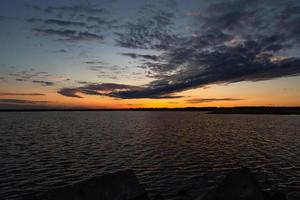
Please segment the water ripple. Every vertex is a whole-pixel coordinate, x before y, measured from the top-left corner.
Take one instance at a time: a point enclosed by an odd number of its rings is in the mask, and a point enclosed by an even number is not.
[[[300,116],[252,115],[210,115],[200,112],[50,112],[52,113],[0,113],[0,199],[20,199],[22,195],[43,191],[60,186],[71,184],[100,174],[104,172],[112,172],[128,168],[133,168],[142,182],[150,193],[163,193],[172,198],[176,192],[182,188],[195,192],[210,188],[230,170],[238,167],[245,166],[252,168],[263,186],[267,188],[276,186],[287,191],[300,190]]]

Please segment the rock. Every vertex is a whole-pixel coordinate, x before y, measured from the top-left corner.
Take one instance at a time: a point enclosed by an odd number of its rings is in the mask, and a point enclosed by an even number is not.
[[[200,199],[205,200],[263,200],[263,195],[261,190],[257,182],[248,168],[243,168],[235,170],[234,171],[227,175],[223,181],[217,187],[217,188],[209,192],[202,198]]]
[[[49,191],[39,196],[27,198],[30,200],[91,200],[149,200],[146,193],[144,189],[139,183],[137,178],[132,170],[127,170],[109,174],[107,174],[84,181],[68,186]]]
[[[165,199],[161,194],[157,194],[154,198],[154,200],[165,200]]]
[[[286,199],[291,200],[299,200],[300,198],[300,191],[295,191],[293,192],[292,192],[288,194],[288,198]]]
[[[263,194],[264,200],[287,200],[285,193],[281,191],[277,190],[266,190],[268,191],[263,191]]]
[[[191,200],[194,199],[190,196],[192,195],[190,195],[184,190],[180,190],[177,195],[179,198],[179,200]]]

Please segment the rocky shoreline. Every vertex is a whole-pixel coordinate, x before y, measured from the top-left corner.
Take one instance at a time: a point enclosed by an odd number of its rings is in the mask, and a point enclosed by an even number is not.
[[[163,194],[158,194],[152,198],[149,197],[146,190],[139,182],[135,174],[132,170],[127,170],[121,171],[115,173],[107,174],[64,187],[55,189],[44,193],[22,198],[25,200],[167,200]],[[300,193],[298,192],[292,195],[287,196],[285,192],[276,190],[262,190],[259,184],[251,172],[248,168],[240,168],[228,173],[221,183],[212,189],[200,195],[194,196],[183,190],[179,191],[176,199],[179,200],[296,200],[300,200]]]

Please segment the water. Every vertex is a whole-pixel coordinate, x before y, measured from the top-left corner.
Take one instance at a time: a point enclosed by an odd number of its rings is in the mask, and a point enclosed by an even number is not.
[[[128,168],[134,169],[140,180],[151,194],[162,193],[171,198],[181,187],[194,192],[211,187],[229,170],[242,166],[250,167],[264,187],[271,187],[274,182],[277,188],[289,191],[300,190],[300,116],[258,115],[211,115],[200,112],[116,112],[47,112],[25,113],[0,113],[0,199],[20,199],[21,195],[42,191],[76,182],[106,172],[112,172]]]

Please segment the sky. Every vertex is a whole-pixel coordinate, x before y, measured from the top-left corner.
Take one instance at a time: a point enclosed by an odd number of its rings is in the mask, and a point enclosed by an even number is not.
[[[218,106],[222,107],[241,106],[300,106],[300,0],[294,0],[134,0],[1,0],[0,8],[0,109],[13,108],[138,108],[161,107],[197,107]]]

